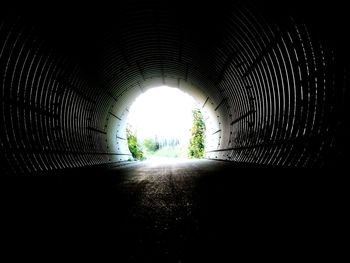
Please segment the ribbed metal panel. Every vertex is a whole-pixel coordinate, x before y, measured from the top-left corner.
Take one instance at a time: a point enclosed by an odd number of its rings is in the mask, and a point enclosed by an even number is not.
[[[2,169],[5,173],[29,173],[126,160],[130,157],[125,140],[125,124],[129,107],[137,96],[152,86],[166,84],[180,88],[197,98],[210,117],[207,158],[281,166],[304,167],[324,166],[334,151],[335,136],[341,119],[339,113],[343,108],[343,73],[333,49],[302,19],[289,16],[273,17],[249,4],[231,3],[226,6],[210,6],[204,3],[196,8],[150,1],[119,4],[113,12],[106,7],[89,8],[84,15],[74,9],[61,21],[57,22],[58,14],[51,19],[30,9],[0,18],[1,133]],[[97,19],[91,20],[95,12],[100,14]],[[33,19],[25,13],[33,12]]]

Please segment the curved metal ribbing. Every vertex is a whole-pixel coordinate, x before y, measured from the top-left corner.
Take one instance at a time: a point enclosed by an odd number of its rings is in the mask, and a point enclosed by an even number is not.
[[[341,107],[336,94],[342,88],[335,78],[335,59],[331,49],[313,35],[303,21],[286,16],[283,20],[266,20],[264,14],[249,6],[240,4],[211,8],[181,10],[175,6],[151,2],[142,2],[118,6],[118,12],[112,13],[102,8],[107,15],[95,20],[90,30],[80,32],[78,37],[67,40],[74,47],[58,45],[51,38],[59,28],[59,37],[72,37],[76,33],[69,31],[75,20],[67,18],[66,24],[49,24],[37,31],[28,18],[10,16],[2,19],[0,29],[1,123],[2,171],[8,173],[20,173],[44,171],[126,160],[131,157],[126,144],[125,124],[129,107],[136,97],[150,87],[164,84],[182,89],[195,97],[211,117],[211,135],[207,158],[281,166],[313,167],[325,165],[332,152],[336,126],[335,111]],[[90,27],[89,19],[97,9],[90,14],[79,18]],[[74,48],[80,46],[85,48],[79,51]]]
[[[283,26],[275,25],[268,25],[248,12],[242,12],[230,16],[231,20],[225,34],[225,50],[220,50],[215,59],[220,60],[216,70],[220,72],[216,82],[219,89],[223,90],[230,106],[232,116],[230,122],[231,137],[225,147],[211,151],[209,156],[214,156],[221,159],[228,159],[245,162],[254,162],[275,165],[302,166],[319,166],[322,162],[320,157],[330,150],[332,143],[331,127],[332,105],[335,101],[330,101],[332,92],[335,87],[332,79],[334,69],[332,53],[326,53],[320,43],[312,40],[306,26],[302,24],[295,24],[292,20]]]
[[[100,145],[101,140],[89,127],[94,114],[94,108],[97,103],[96,98],[96,91],[89,87],[76,66],[63,56],[59,56],[57,51],[50,49],[44,41],[37,37],[34,28],[24,26],[20,18],[10,23],[6,21],[1,24],[0,33],[2,43],[0,57],[2,82],[1,109],[2,127],[1,131],[2,165],[3,172],[34,172],[88,165],[92,163],[103,163],[109,161],[105,154],[105,148]]]

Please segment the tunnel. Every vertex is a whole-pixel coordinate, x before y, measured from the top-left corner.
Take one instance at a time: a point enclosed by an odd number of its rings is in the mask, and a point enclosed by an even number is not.
[[[316,256],[334,258],[341,255],[346,186],[344,182],[347,168],[349,143],[348,117],[349,107],[349,42],[347,28],[349,22],[345,4],[327,1],[323,3],[312,1],[181,1],[133,0],[108,3],[103,1],[78,3],[51,2],[39,4],[10,2],[0,4],[0,64],[1,106],[0,153],[2,208],[8,231],[6,247],[31,253],[51,251],[50,257],[61,254],[61,245],[70,244],[71,250],[86,256],[86,250],[77,250],[78,244],[84,244],[85,249],[98,242],[106,241],[104,249],[112,245],[107,240],[123,240],[124,244],[112,247],[126,254],[131,262],[155,262],[154,256],[146,257],[151,251],[161,258],[160,262],[196,262],[199,258],[213,262],[226,262],[218,256],[235,256],[234,249],[260,255],[266,253],[292,255],[298,260],[306,251],[312,259]],[[137,97],[152,88],[164,85],[178,89],[192,96],[201,106],[201,110],[207,117],[208,135],[205,159],[181,164],[160,164],[148,166],[130,161],[131,155],[127,142],[126,127],[129,109]],[[274,243],[267,243],[268,236],[274,238]],[[41,242],[32,243],[38,235]]]
[[[273,3],[239,2],[214,5],[203,3],[182,8],[180,3],[163,3],[155,1],[133,2],[129,4],[70,6],[11,6],[4,9],[1,25],[1,117],[2,174],[31,174],[62,169],[125,161],[130,157],[125,138],[125,123],[130,106],[137,96],[149,88],[161,85],[176,87],[194,96],[211,116],[212,134],[205,158],[284,167],[326,167],[338,165],[344,162],[346,140],[345,131],[346,65],[344,61],[345,41],[335,34],[341,25],[334,15],[326,25],[323,20],[327,7],[297,4],[284,6]]]

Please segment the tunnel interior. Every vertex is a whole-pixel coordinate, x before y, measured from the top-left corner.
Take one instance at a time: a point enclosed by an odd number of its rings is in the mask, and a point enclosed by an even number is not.
[[[20,261],[83,259],[102,261],[104,257],[120,262],[227,262],[240,260],[251,261],[294,259],[340,261],[347,257],[348,197],[347,169],[349,142],[348,118],[349,106],[349,18],[347,6],[336,1],[280,1],[270,0],[194,1],[125,0],[108,3],[104,1],[84,2],[48,1],[44,3],[0,3],[0,123],[0,196],[2,256]],[[178,163],[127,162],[130,157],[125,132],[129,108],[137,96],[154,87],[163,85],[178,88],[196,99],[209,117],[209,141],[205,160],[190,160]],[[297,169],[314,167],[323,169]]]
[[[0,19],[1,149],[1,174],[27,174],[126,161],[131,157],[126,140],[126,124],[128,109],[136,97],[149,88],[164,85],[175,87],[191,95],[201,103],[203,111],[210,115],[210,145],[205,155],[209,159],[283,167],[336,167],[346,164],[347,132],[347,117],[345,113],[348,108],[347,71],[347,40],[341,29],[345,18],[342,7],[294,1],[284,5],[270,0],[263,4],[256,1],[207,2],[163,1],[127,1],[110,4],[86,4],[77,6],[60,4],[6,6],[2,9]]]

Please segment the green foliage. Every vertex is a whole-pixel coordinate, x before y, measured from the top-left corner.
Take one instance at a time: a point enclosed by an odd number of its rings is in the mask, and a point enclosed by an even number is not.
[[[141,147],[138,143],[136,135],[129,129],[127,127],[127,136],[128,146],[131,153],[133,157],[134,158],[138,160],[143,160],[145,159],[144,154]]]
[[[156,139],[150,138],[143,140],[143,144],[146,149],[149,153],[153,153],[157,151],[158,149],[159,151],[159,143]]]
[[[191,139],[189,147],[189,157],[192,158],[203,158],[205,155],[205,132],[206,128],[202,113],[199,109],[195,109],[192,111],[193,117],[193,126],[191,130]]]

